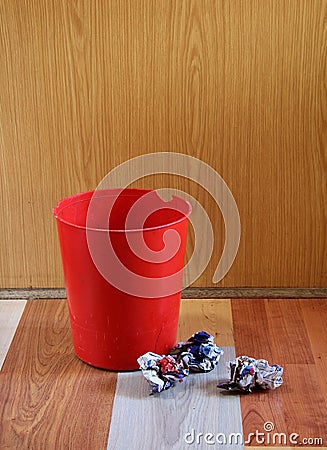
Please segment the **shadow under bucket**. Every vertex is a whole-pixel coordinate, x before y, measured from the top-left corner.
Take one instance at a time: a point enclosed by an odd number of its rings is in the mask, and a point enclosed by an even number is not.
[[[136,358],[149,350],[161,354],[167,353],[176,342],[188,224],[188,217],[191,212],[191,205],[185,200],[175,195],[169,203],[161,199],[156,191],[139,189],[106,189],[77,194],[60,201],[53,211],[56,220],[61,252],[75,355],[85,362],[96,367],[113,370],[132,370],[138,368]]]

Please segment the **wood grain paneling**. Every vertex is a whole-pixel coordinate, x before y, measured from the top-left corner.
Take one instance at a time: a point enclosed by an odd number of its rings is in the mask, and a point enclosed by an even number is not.
[[[231,189],[239,207],[242,226],[240,250],[232,268],[220,285],[224,287],[250,286],[319,287],[326,286],[326,154],[324,145],[326,141],[326,2],[322,0],[294,2],[289,0],[247,1],[199,0],[132,0],[55,2],[30,0],[18,2],[3,0],[0,6],[0,50],[2,66],[0,73],[1,228],[0,287],[62,287],[63,281],[55,225],[51,210],[58,200],[68,195],[94,188],[109,170],[131,157],[150,152],[177,151],[201,158],[221,174]],[[212,286],[212,276],[223,247],[224,225],[218,209],[209,195],[195,183],[185,179],[158,175],[139,181],[137,185],[147,187],[173,186],[187,191],[203,203],[212,221],[216,239],[213,258],[205,272],[196,283],[197,286]]]

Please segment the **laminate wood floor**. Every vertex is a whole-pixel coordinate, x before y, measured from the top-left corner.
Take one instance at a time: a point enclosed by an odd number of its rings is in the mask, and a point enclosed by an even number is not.
[[[183,383],[159,396],[148,396],[148,385],[139,373],[116,373],[93,368],[76,359],[72,347],[66,300],[32,300],[19,305],[16,300],[0,302],[0,347],[3,359],[8,349],[0,374],[0,449],[69,449],[102,450],[108,449],[126,450],[138,447],[144,449],[166,448],[245,448],[234,441],[231,445],[219,445],[227,435],[241,431],[245,446],[254,449],[260,446],[289,448],[297,446],[290,440],[291,432],[301,448],[327,448],[327,395],[326,384],[327,356],[327,299],[298,300],[254,300],[244,299],[226,300],[182,300],[178,340],[184,340],[196,331],[204,329],[214,335],[217,344],[226,348],[226,360],[235,353],[267,358],[269,362],[281,364],[285,370],[284,383],[277,391],[256,392],[248,396],[221,392],[215,386],[219,378],[225,376],[226,367],[222,359],[217,370],[206,375],[189,376]],[[9,348],[7,328],[13,333],[13,323],[19,325]],[[20,312],[26,306],[19,323]]]

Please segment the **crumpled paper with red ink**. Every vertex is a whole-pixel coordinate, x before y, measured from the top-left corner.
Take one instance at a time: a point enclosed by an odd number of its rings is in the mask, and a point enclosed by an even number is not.
[[[155,353],[148,352],[136,359],[144,376],[151,386],[151,393],[153,394],[169,389],[189,375],[190,371],[201,372],[208,372],[212,370],[216,367],[223,352],[223,350],[215,345],[213,336],[203,331],[195,333],[185,342],[178,342],[172,349],[168,355],[159,355]]]
[[[190,372],[210,372],[218,365],[220,357],[223,355],[223,350],[214,343],[214,337],[204,331],[200,331],[192,335],[187,341],[178,343],[173,347],[168,355],[160,355],[150,352],[144,354],[137,359],[144,376],[151,386],[151,394],[157,393],[175,386],[176,382],[182,382],[184,378],[188,376]],[[264,359],[257,359],[246,356],[239,356],[227,364],[230,370],[230,380],[218,383],[219,388],[227,390],[237,390],[243,393],[250,393],[256,388],[272,390],[277,388],[283,384],[283,368],[277,364],[269,365],[268,361]]]
[[[150,352],[148,352],[138,358],[137,360],[144,376],[152,388],[151,391],[152,394],[166,390],[174,386],[178,382],[182,382],[183,378],[189,374],[189,369],[186,363],[181,359],[178,363],[172,356],[160,355]]]

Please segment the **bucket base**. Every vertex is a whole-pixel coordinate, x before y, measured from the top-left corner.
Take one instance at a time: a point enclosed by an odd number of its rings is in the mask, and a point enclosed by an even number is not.
[[[99,332],[81,327],[77,323],[72,323],[72,328],[74,351],[77,357],[85,363],[96,368],[114,371],[134,371],[140,368],[136,358],[149,351],[160,354],[167,354],[176,343],[176,339],[178,322],[174,324],[170,323],[166,330],[162,327],[156,330],[139,335],[137,339],[113,336],[108,332]],[[164,337],[164,339],[159,338]]]
[[[78,356],[76,352],[74,351],[76,358],[82,362],[82,363],[86,364],[91,367],[96,369],[114,372],[135,372],[139,370],[139,366],[137,363],[135,368],[130,368],[128,369],[124,368],[118,369],[116,368],[104,367],[93,364],[93,362],[90,362],[81,358],[82,357]]]

